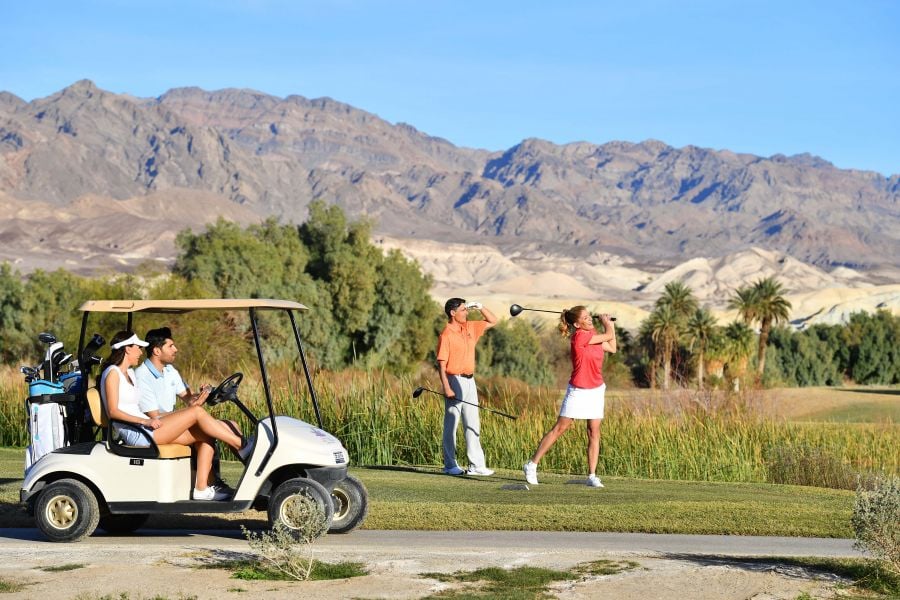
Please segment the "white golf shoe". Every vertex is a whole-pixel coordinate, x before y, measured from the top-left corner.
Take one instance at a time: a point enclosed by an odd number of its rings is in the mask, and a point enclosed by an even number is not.
[[[470,466],[466,474],[470,476],[489,476],[494,474],[494,470],[490,469],[486,467],[478,467]]]
[[[523,466],[526,483],[533,485],[538,485],[537,472],[537,464],[530,461]]]

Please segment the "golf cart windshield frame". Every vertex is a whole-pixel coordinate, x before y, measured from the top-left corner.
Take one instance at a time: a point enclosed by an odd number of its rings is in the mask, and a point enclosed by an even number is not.
[[[319,428],[323,427],[319,406],[295,317],[294,312],[309,310],[302,304],[290,301],[265,299],[199,299],[195,300],[115,300],[87,301],[78,309],[83,312],[82,325],[79,339],[77,356],[81,357],[84,350],[90,313],[125,313],[127,317],[126,329],[132,331],[133,313],[181,314],[198,310],[248,310],[253,334],[273,437],[273,442],[259,467],[260,472],[266,465],[278,444],[278,434],[273,403],[266,366],[263,354],[257,318],[257,310],[278,310],[286,312],[289,317]],[[251,418],[256,422],[255,416],[246,415]]]

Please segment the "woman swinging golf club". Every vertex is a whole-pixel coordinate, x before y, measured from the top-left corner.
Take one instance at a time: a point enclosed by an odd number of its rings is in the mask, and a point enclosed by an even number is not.
[[[573,423],[575,419],[587,419],[589,475],[586,484],[591,487],[602,488],[603,484],[596,474],[599,455],[600,427],[604,412],[606,386],[603,380],[602,369],[605,352],[615,353],[617,349],[615,332],[611,317],[607,313],[599,316],[605,333],[596,333],[593,323],[593,317],[584,306],[576,306],[562,312],[559,328],[564,337],[571,337],[571,357],[573,369],[556,424],[543,437],[533,456],[523,467],[527,483],[537,485],[537,464],[555,442]]]

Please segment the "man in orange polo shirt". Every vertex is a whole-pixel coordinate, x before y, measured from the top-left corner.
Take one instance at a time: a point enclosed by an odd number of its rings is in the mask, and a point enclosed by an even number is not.
[[[477,391],[474,379],[476,343],[486,330],[497,324],[497,316],[477,302],[466,303],[463,298],[451,298],[445,304],[445,312],[449,321],[439,337],[437,352],[438,366],[445,396],[445,412],[443,426],[443,451],[444,473],[452,475],[465,475],[490,476],[495,472],[487,467],[480,441],[480,422]],[[463,423],[469,466],[465,472],[456,462],[456,431],[461,417]],[[468,321],[468,309],[479,309],[485,320],[479,321]]]

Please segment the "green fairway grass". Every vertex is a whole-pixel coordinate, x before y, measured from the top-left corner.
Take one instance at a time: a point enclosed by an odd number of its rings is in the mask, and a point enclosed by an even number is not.
[[[841,406],[818,412],[814,412],[806,416],[807,421],[817,421],[847,423],[900,423],[900,399],[890,402],[880,401],[860,402],[853,405]]]
[[[581,477],[540,472],[541,484],[525,490],[521,471],[499,470],[494,476],[485,478],[445,476],[437,467],[369,467],[351,469],[365,484],[370,494],[370,511],[364,529],[602,531],[699,534],[725,534],[826,537],[851,537],[850,516],[854,493],[848,491],[785,485],[650,480],[604,477],[605,489],[588,488]],[[29,527],[34,525],[18,505],[24,451],[20,449],[0,449],[0,527]],[[150,527],[209,528],[238,528],[239,522],[255,528],[265,525],[265,513],[250,511],[241,515],[224,516],[153,517]],[[235,462],[223,462],[223,475],[234,484],[238,483],[241,466]],[[506,485],[521,489],[503,489]]]

